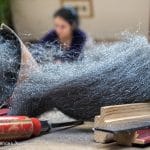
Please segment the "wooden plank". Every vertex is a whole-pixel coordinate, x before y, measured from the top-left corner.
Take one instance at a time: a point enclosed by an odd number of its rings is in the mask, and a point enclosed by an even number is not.
[[[150,103],[136,103],[138,104],[133,104],[119,105],[104,107],[101,109],[101,118],[103,121],[104,122],[109,122],[129,120],[135,120],[139,119],[138,120],[142,118],[142,119],[145,118],[150,118]]]
[[[96,131],[95,129],[94,134],[94,138],[95,142],[100,143],[104,143],[102,144],[114,142],[114,135],[110,133],[100,131]]]
[[[107,127],[107,126],[111,128],[111,126],[117,124],[116,127],[120,124],[120,125],[124,125],[126,128],[126,126],[129,122],[132,123],[133,121],[133,124],[132,129],[134,125],[134,122],[136,123],[137,122],[143,123],[147,121],[150,121],[150,103],[138,103],[136,104],[131,104],[121,105],[109,106],[101,108],[101,116],[97,116],[95,117],[94,128],[100,128]],[[131,145],[131,141],[133,143],[141,142],[142,143],[143,138],[136,140],[137,134],[137,132],[136,131],[128,132],[121,132],[114,135],[111,133],[99,131],[95,131],[94,134],[94,138],[96,142],[106,143],[111,141],[115,140],[120,144],[127,145]],[[136,127],[136,124],[135,125]]]
[[[133,141],[135,140],[135,136],[136,136],[135,132],[121,132],[117,134],[114,136],[115,141],[120,145],[132,146]]]

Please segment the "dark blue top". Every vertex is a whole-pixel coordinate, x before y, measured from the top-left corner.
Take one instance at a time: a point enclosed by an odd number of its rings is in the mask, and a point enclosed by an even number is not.
[[[78,59],[80,55],[83,51],[83,48],[85,44],[86,40],[86,34],[82,31],[80,29],[76,29],[73,33],[73,37],[70,47],[64,50],[65,49],[61,49],[63,53],[60,55],[55,55],[53,56],[55,61],[60,60],[62,62],[72,62],[78,60]],[[55,30],[53,30],[51,31],[42,38],[41,41],[43,43],[47,43],[47,42],[54,46],[56,46],[56,48],[60,48],[60,44],[57,34]]]

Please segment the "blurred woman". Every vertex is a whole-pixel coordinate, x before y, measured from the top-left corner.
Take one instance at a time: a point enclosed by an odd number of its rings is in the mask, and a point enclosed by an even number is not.
[[[56,63],[70,62],[77,61],[80,57],[83,52],[83,50],[86,40],[86,35],[79,27],[79,18],[78,14],[74,8],[70,7],[64,7],[55,12],[54,17],[54,22],[55,28],[47,33],[41,40],[42,43],[48,43],[51,45],[55,46],[58,52],[59,50],[58,54],[53,55],[53,61]]]

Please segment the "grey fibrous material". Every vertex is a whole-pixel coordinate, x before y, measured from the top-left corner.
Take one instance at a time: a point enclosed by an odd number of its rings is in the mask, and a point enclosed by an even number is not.
[[[110,45],[106,45],[102,44],[94,47],[90,50],[85,51],[85,57],[83,61],[70,64],[65,64],[57,65],[50,62],[45,64],[42,63],[39,69],[31,72],[29,72],[29,77],[25,81],[18,85],[16,87],[13,94],[12,101],[11,110],[9,115],[20,115],[37,116],[41,114],[46,111],[50,111],[54,106],[67,115],[73,118],[87,120],[92,118],[100,112],[100,107],[104,106],[129,103],[144,102],[150,100],[150,46],[145,38],[141,36],[130,35],[130,36],[125,38],[122,42],[118,42],[114,44]]]
[[[12,95],[14,89],[16,84],[19,73],[20,65],[21,53],[20,49],[21,49],[18,39],[11,33],[7,34],[8,32],[5,30],[0,30],[0,96],[1,104]]]

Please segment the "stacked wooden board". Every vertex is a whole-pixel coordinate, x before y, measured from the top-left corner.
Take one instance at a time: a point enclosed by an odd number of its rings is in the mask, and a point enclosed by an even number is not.
[[[101,108],[100,116],[96,116],[95,118],[94,129],[94,137],[96,142],[105,143],[116,141],[118,144],[131,146],[131,145],[135,144],[139,144],[141,145],[150,143],[150,103],[137,103],[135,104],[129,104],[121,105],[109,106]]]

